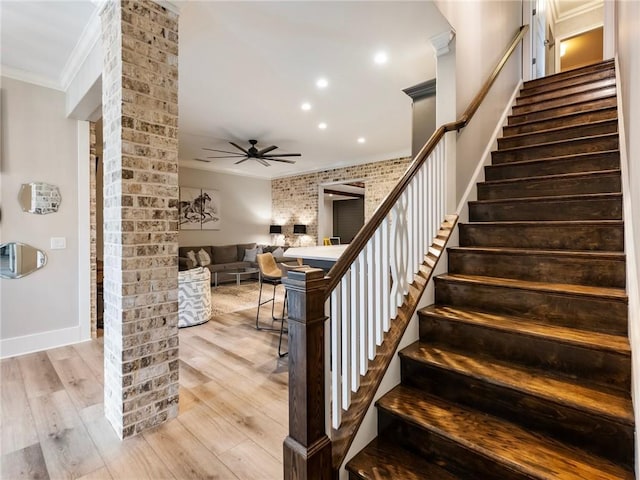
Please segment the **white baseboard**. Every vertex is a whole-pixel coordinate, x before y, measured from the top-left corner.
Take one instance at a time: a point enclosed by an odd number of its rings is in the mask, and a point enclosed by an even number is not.
[[[9,338],[4,339],[0,339],[0,358],[6,358],[63,346],[80,342],[90,338],[82,338],[80,325],[67,328],[37,333],[35,334]]]

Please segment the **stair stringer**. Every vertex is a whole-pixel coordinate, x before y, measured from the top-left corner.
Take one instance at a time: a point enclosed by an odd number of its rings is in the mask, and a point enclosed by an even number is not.
[[[438,262],[398,347],[394,353],[393,358],[367,411],[359,429],[339,469],[339,480],[348,480],[348,473],[344,468],[349,460],[368,445],[378,434],[378,417],[375,405],[376,401],[400,383],[400,358],[398,354],[402,349],[419,340],[419,334],[418,311],[434,303],[435,299],[434,278],[447,272],[448,260],[448,251],[445,247]],[[484,167],[491,164],[491,152],[496,149],[498,139],[507,121],[523,83],[522,78],[516,86],[489,139],[466,189],[456,208],[459,223],[468,222],[469,215],[468,201],[477,200],[477,183],[484,180]],[[459,228],[454,228],[447,243],[447,247],[459,247]]]
[[[618,127],[622,186],[623,202],[624,236],[624,244],[626,259],[626,285],[628,301],[628,334],[631,347],[632,369],[632,395],[635,423],[639,426],[640,418],[640,288],[637,267],[637,258],[638,252],[635,251],[634,228],[640,229],[640,225],[634,227],[632,211],[628,160],[622,96],[623,90],[620,79],[621,75],[616,74],[616,82],[618,117]],[[636,478],[640,478],[640,437],[636,432],[635,441],[635,472]],[[620,72],[617,53],[615,59],[615,72]]]

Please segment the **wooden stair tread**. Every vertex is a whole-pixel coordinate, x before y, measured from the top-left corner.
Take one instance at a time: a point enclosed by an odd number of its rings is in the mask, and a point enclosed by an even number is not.
[[[560,78],[553,82],[531,86],[524,84],[521,89],[518,97],[523,99],[538,95],[542,93],[560,92],[568,86],[564,85],[568,83],[572,86],[578,86],[609,79],[615,78],[615,70],[612,65],[611,67],[596,71],[587,72],[571,77]]]
[[[494,360],[480,354],[465,354],[440,345],[433,345],[422,342],[416,342],[401,351],[400,355],[418,362],[427,364],[458,373],[488,383],[514,390],[555,403],[606,418],[621,424],[633,425],[634,421],[631,398],[626,398],[546,374],[541,371],[520,366],[512,366],[506,363]]]
[[[459,247],[450,247],[449,251],[489,254],[529,255],[564,257],[573,257],[599,259],[607,259],[625,261],[625,254],[621,252],[594,251],[574,250],[558,250],[542,249],[524,248],[490,247],[461,246]]]
[[[431,305],[420,310],[421,315],[432,315],[460,323],[470,324],[494,330],[515,332],[522,335],[550,340],[556,342],[597,350],[608,351],[630,357],[631,351],[627,336],[609,334],[560,326],[551,324],[537,323],[530,319],[525,318],[441,305]]]
[[[393,480],[460,480],[451,473],[419,456],[408,451],[391,442],[387,442],[377,437],[361,451],[348,462],[345,468],[359,478],[369,480],[382,480],[386,479]]]
[[[501,137],[503,139],[515,140],[520,139],[526,139],[527,137],[544,135],[568,130],[576,130],[581,128],[595,126],[613,124],[617,124],[618,120],[617,119],[611,119],[601,120],[572,125],[544,129],[542,130],[537,130],[533,132],[527,132],[514,134]],[[517,125],[521,126],[522,124]]]
[[[591,114],[604,111],[610,111],[617,110],[617,106],[609,106],[607,107],[597,107],[592,109],[582,110],[581,111],[562,114],[554,117],[554,119],[559,120],[572,117]],[[516,125],[506,125],[506,127],[512,127],[516,126],[518,127],[534,125],[540,123],[547,121],[549,119],[538,119],[519,123]],[[512,116],[518,116],[517,114]]]
[[[621,220],[567,220],[560,221],[548,220],[546,221],[512,221],[490,222],[491,221],[483,222],[465,222],[464,225],[475,226],[485,226],[487,227],[491,225],[508,226],[518,227],[519,226],[555,226],[559,227],[566,226],[593,226],[608,225],[614,227],[621,226],[625,223]]]
[[[633,473],[611,462],[541,435],[533,433],[509,422],[450,403],[416,389],[401,385],[396,387],[378,400],[377,406],[389,413],[453,441],[472,451],[492,461],[506,465],[512,470],[534,479],[555,480],[559,478],[565,480],[608,479],[633,479]]]
[[[486,285],[500,287],[513,288],[525,290],[533,290],[543,292],[565,294],[579,296],[597,297],[604,298],[616,301],[627,302],[626,290],[620,288],[600,287],[569,284],[559,284],[493,277],[469,275],[450,274],[448,273],[435,277],[443,280],[462,283]]]
[[[483,181],[479,183],[487,186],[494,185],[506,185],[523,182],[560,179],[579,179],[583,177],[587,178],[597,176],[620,175],[622,171],[619,169],[612,169],[608,170],[601,170],[584,172],[580,172],[556,174],[534,176],[511,178],[507,179]]]
[[[603,96],[610,95],[613,90],[615,93],[616,85],[615,81],[603,86],[593,85],[593,88],[571,92],[568,92],[564,95],[559,95],[549,98],[540,99],[532,101],[527,101],[531,98],[553,92],[555,90],[546,90],[533,95],[520,97],[516,100],[524,99],[527,103],[516,103],[513,107],[521,107],[530,106],[550,101],[555,101],[561,99],[566,99],[565,105],[570,105],[575,102],[571,100],[583,96],[603,92]],[[587,85],[608,79],[601,79],[591,82],[585,82],[584,85]],[[569,91],[572,87],[561,88],[560,91]],[[583,100],[578,100],[579,102]]]
[[[559,80],[563,80],[604,70],[614,69],[615,65],[613,60],[607,60],[605,61],[557,73],[540,78],[526,81],[523,85],[523,91],[531,87],[541,85],[549,85]]]
[[[591,199],[621,198],[622,194],[617,192],[611,193],[584,194],[551,196],[531,197],[523,197],[503,199],[478,200],[469,202],[469,204],[492,204],[519,202],[527,203],[564,200],[569,201],[581,201]]]
[[[512,112],[516,115],[524,113],[538,112],[556,107],[572,107],[587,101],[601,100],[606,98],[610,98],[616,96],[616,84],[605,87],[601,87],[576,93],[572,93],[565,96],[560,96],[548,99],[539,99],[529,103],[513,105]]]
[[[498,150],[493,151],[502,153],[515,152],[530,149],[567,144],[587,140],[593,140],[611,138],[617,138],[619,133],[607,133],[609,134],[591,135],[559,140],[539,143],[535,144],[498,149]],[[555,159],[559,157],[551,157]]]
[[[572,103],[565,105],[565,107],[574,107],[576,108],[570,112],[575,113],[581,112],[586,110],[581,110],[580,106],[605,100],[610,99],[617,99],[617,93],[613,93],[609,95],[605,95],[596,99],[590,99]],[[562,108],[558,106],[551,106],[544,108],[540,108],[535,111],[535,113],[540,114],[544,114],[549,111],[556,110]],[[523,112],[521,113],[513,113],[508,117],[512,120],[516,120],[520,117],[524,117],[530,115],[534,112]],[[514,109],[519,106],[514,105]]]
[[[610,154],[619,154],[619,150],[606,150],[594,152],[589,152],[550,157],[546,157],[533,159],[513,161],[506,163],[488,165],[489,168],[498,167],[503,167],[501,168],[516,166],[535,164],[540,162],[568,160],[579,157],[595,157]]]

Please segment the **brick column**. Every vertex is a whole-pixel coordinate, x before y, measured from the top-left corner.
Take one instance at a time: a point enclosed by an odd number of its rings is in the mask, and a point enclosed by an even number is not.
[[[178,15],[149,0],[115,0],[107,3],[102,14],[103,46],[104,196],[104,218],[105,388],[105,414],[121,438],[129,437],[176,416],[178,411],[177,253],[178,243],[178,156],[177,152],[178,94]]]
[[[90,144],[89,167],[90,183],[89,187],[90,199],[90,292],[91,338],[97,337],[97,274],[97,236],[96,213],[96,160],[97,156],[96,133],[96,122],[89,122],[90,132]]]

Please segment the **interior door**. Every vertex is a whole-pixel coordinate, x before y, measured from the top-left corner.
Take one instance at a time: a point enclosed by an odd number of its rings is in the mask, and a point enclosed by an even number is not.
[[[532,53],[533,63],[532,68],[533,78],[539,78],[545,76],[545,68],[546,62],[545,55],[546,47],[545,43],[546,29],[546,0],[533,0],[534,10],[533,9],[532,41]]]

